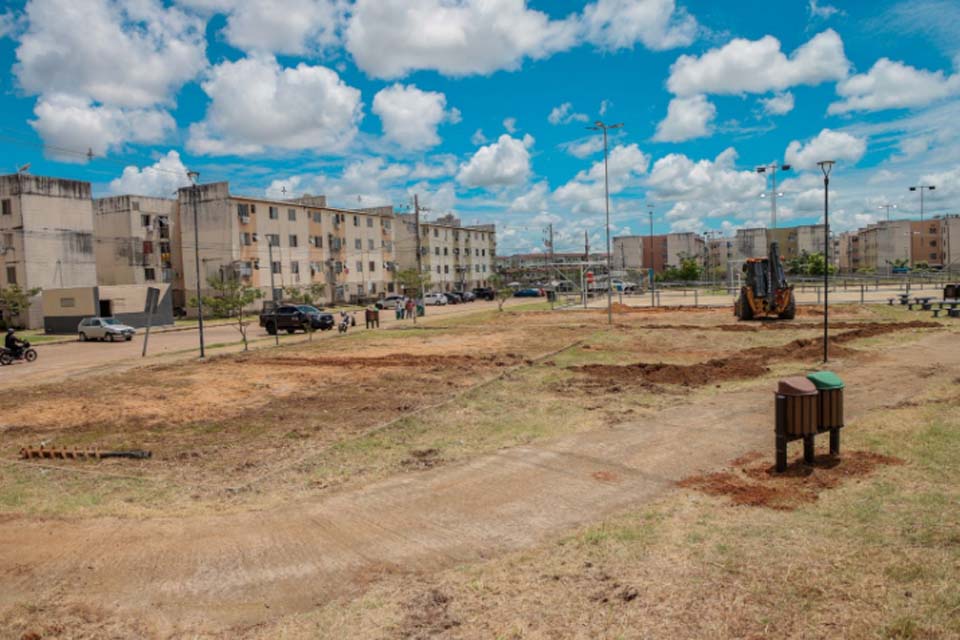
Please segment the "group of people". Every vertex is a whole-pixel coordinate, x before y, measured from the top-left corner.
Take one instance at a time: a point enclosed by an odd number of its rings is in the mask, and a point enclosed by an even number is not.
[[[413,299],[407,298],[404,300],[398,300],[395,307],[396,319],[398,320],[402,320],[406,318],[413,318],[416,311],[416,305]]]

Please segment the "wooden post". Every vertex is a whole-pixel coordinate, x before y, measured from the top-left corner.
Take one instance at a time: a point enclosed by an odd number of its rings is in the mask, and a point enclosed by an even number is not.
[[[787,438],[785,420],[786,418],[785,413],[786,397],[778,395],[775,398],[775,451],[776,471],[780,473],[785,472],[787,465]]]

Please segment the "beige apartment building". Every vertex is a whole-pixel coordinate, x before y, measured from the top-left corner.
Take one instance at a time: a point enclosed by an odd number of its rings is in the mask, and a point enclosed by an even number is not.
[[[859,257],[861,268],[877,271],[881,273],[888,272],[895,261],[905,261],[909,264],[911,259],[912,229],[911,220],[894,220],[874,223],[858,231]]]
[[[468,290],[476,287],[489,286],[494,269],[496,250],[495,225],[482,225],[464,226],[458,217],[447,215],[432,221],[420,221],[420,239],[421,265],[425,273],[429,273],[432,291],[443,291]],[[417,268],[417,241],[415,216],[411,214],[397,216],[398,222],[395,235],[398,266],[401,270]]]
[[[696,233],[690,232],[683,233],[674,233],[666,234],[666,244],[667,248],[666,263],[668,266],[679,267],[682,260],[692,258],[696,260],[699,265],[703,265],[705,252],[705,242],[702,236]]]
[[[94,229],[90,183],[18,173],[0,177],[0,288],[15,284],[24,289],[85,286],[97,285],[94,245]],[[40,304],[32,304],[29,313],[21,320],[31,328],[42,327],[42,309]]]
[[[634,271],[644,269],[644,244],[645,237],[638,235],[630,235],[628,236],[617,236],[613,238],[612,259],[612,265],[615,270],[628,271]]]
[[[173,224],[176,219],[177,200],[130,195],[97,199],[93,201],[96,264],[98,285],[135,285],[172,284],[183,267],[179,244],[174,242]]]
[[[183,252],[182,273],[176,284],[175,304],[184,307],[195,294],[197,281],[194,233],[194,217],[198,223],[201,288],[212,277],[234,272],[245,282],[262,290],[265,297],[271,298],[271,279],[277,298],[282,298],[284,289],[323,285],[326,301],[354,302],[378,297],[394,290],[394,265],[392,235],[394,217],[392,207],[358,210],[344,210],[327,207],[324,196],[308,196],[291,200],[276,200],[231,194],[228,183],[220,182],[183,188],[179,191],[177,219],[174,224],[175,242],[179,242]]]
[[[944,262],[944,269],[958,270],[960,267],[960,215],[950,214],[940,219],[941,239],[941,245],[943,246]]]

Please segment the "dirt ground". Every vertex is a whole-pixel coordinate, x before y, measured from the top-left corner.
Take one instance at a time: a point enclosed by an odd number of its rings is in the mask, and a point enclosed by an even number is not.
[[[770,390],[776,377],[815,369],[823,347],[815,308],[792,323],[738,324],[726,310],[619,310],[609,330],[603,312],[513,312],[463,317],[420,327],[359,334],[353,338],[137,369],[31,388],[15,398],[0,399],[0,541],[0,626],[44,637],[280,637],[286,622],[337,601],[360,599],[377,585],[403,575],[427,576],[453,565],[481,562],[538,544],[681,487],[782,510],[808,504],[846,479],[899,461],[864,450],[838,466],[827,461],[779,479],[789,490],[764,481],[770,461],[743,455],[769,445]],[[852,307],[832,312],[831,364],[851,385],[847,403],[853,416],[890,402],[910,402],[933,378],[960,377],[956,324],[918,321],[903,312]],[[394,637],[457,636],[444,592],[428,590]],[[152,450],[149,461],[19,461],[18,450],[40,445]],[[637,596],[619,585],[610,596],[628,602]],[[293,623],[294,637],[324,637]],[[46,622],[52,613],[68,621],[61,629]]]

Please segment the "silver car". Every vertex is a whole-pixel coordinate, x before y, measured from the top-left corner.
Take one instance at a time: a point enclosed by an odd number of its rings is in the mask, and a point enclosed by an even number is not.
[[[82,319],[78,327],[79,341],[98,340],[112,341],[122,340],[131,341],[136,332],[134,328],[123,324],[114,318],[110,317],[94,317]]]

